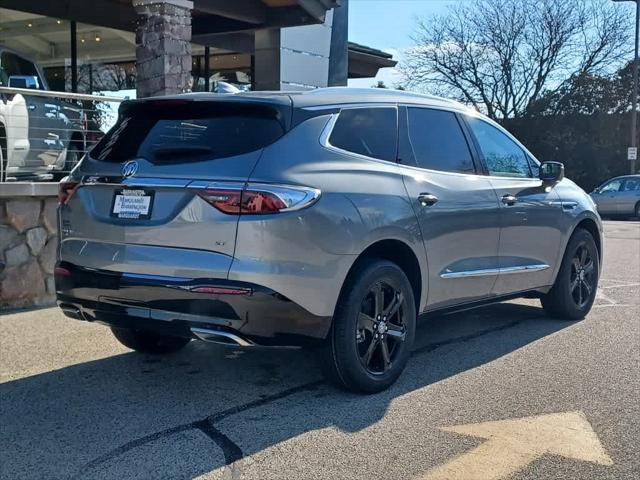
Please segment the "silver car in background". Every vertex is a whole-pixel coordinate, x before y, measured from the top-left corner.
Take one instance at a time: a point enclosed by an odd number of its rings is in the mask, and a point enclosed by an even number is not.
[[[607,181],[598,187],[590,194],[597,206],[598,211],[601,215],[627,217],[634,216],[640,219],[640,175],[628,175],[614,178]]]
[[[602,224],[590,196],[565,177],[563,165],[556,162],[539,163],[515,138],[494,122],[460,104],[440,98],[376,89],[329,88],[306,92],[260,92],[229,95],[195,94],[123,102],[116,125],[59,186],[60,248],[55,274],[58,304],[70,318],[107,324],[122,344],[141,352],[168,353],[182,348],[193,338],[236,346],[319,346],[327,376],[343,387],[362,393],[385,389],[398,378],[409,359],[419,314],[456,311],[521,296],[540,298],[548,315],[569,320],[583,319],[593,305],[601,266]]]

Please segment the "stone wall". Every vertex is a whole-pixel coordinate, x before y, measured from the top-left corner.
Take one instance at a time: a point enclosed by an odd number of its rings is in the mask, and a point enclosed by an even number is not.
[[[54,184],[22,184],[22,189],[20,184],[0,184],[0,309],[54,304],[55,290],[53,275],[55,265],[58,240],[56,215],[57,199],[55,195],[58,186]]]

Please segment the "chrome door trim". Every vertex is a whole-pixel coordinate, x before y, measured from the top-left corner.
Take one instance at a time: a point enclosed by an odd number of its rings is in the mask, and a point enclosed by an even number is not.
[[[535,264],[533,265],[524,265],[518,266],[487,269],[483,269],[455,272],[445,272],[440,274],[440,278],[463,278],[485,276],[519,273],[530,272],[536,272],[548,269],[551,266],[544,264]]]
[[[499,274],[507,274],[525,272],[533,272],[542,271],[550,268],[550,266],[545,264],[535,264],[533,265],[529,265],[508,267],[504,267],[500,268]]]
[[[447,271],[440,274],[440,277],[444,279],[449,278],[459,278],[476,277],[496,275],[500,273],[500,268],[493,268],[491,269],[482,269],[465,271],[455,272],[451,272]]]

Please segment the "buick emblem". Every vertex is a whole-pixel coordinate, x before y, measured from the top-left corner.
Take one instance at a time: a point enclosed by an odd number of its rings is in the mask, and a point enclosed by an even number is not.
[[[132,177],[133,176],[137,173],[138,169],[139,166],[137,161],[128,161],[123,165],[122,170],[122,174],[124,178]]]

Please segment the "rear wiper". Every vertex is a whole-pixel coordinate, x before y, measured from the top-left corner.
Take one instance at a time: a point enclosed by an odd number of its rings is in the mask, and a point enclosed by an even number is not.
[[[158,157],[176,156],[185,155],[204,155],[213,153],[213,149],[204,145],[163,145],[165,146],[158,147],[152,150],[153,156]]]

